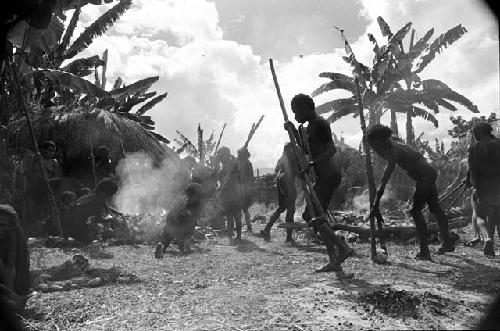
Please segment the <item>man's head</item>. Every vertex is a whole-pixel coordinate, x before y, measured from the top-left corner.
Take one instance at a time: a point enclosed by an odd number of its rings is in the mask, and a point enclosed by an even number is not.
[[[224,146],[220,148],[219,148],[217,152],[216,153],[217,158],[223,163],[225,163],[231,159],[231,153],[229,148]]]
[[[95,161],[98,162],[105,163],[109,163],[110,161],[110,151],[108,147],[104,145],[98,146],[95,152]]]
[[[382,154],[384,153],[380,153],[390,146],[390,142],[389,139],[392,134],[392,130],[388,127],[379,123],[368,128],[367,135],[367,139],[369,144],[377,153]]]
[[[191,169],[197,164],[197,163],[194,157],[190,155],[189,155],[182,159],[181,160],[182,163],[186,168]]]
[[[51,159],[55,158],[56,152],[56,145],[53,141],[49,140],[47,140],[43,142],[41,146],[40,152],[43,158],[47,159]]]
[[[191,183],[185,188],[186,203],[188,207],[192,206],[200,202],[200,201],[203,197],[203,188],[200,184],[196,183]]]
[[[291,103],[291,108],[295,115],[295,120],[300,123],[304,123],[316,115],[315,112],[315,105],[313,100],[310,96],[303,94],[297,94],[292,98]]]
[[[0,204],[0,240],[3,240],[10,230],[14,228],[16,226],[17,220],[17,214],[13,208],[10,205]]]
[[[491,124],[486,121],[480,120],[478,120],[473,122],[472,128],[472,132],[474,136],[475,139],[479,141],[488,140],[492,138],[493,138],[492,132],[493,130]]]
[[[244,160],[249,159],[250,155],[250,154],[247,148],[242,148],[237,151],[237,155],[238,159]]]
[[[101,179],[97,185],[96,190],[95,190],[97,194],[101,194],[107,198],[113,195],[117,192],[118,187],[116,183],[115,183],[113,179],[107,177],[102,179]]]

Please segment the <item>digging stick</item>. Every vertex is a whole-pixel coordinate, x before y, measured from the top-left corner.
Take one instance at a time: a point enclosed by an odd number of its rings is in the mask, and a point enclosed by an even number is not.
[[[227,123],[224,123],[223,127],[220,134],[215,148],[213,153],[215,154],[217,151],[219,146],[225,129],[227,125]]]
[[[303,153],[298,145],[292,128],[288,127],[287,131],[292,147],[295,159],[299,168],[299,172],[303,174],[303,176],[299,176],[302,188],[305,193],[304,195],[308,206],[310,206],[311,212],[313,219],[319,217],[329,220],[328,215],[324,211],[320,203],[314,190],[313,185],[308,173],[304,171],[305,167],[305,162]],[[289,121],[277,78],[274,68],[273,60],[269,58],[269,62],[272,75],[277,94],[285,123]]]
[[[366,123],[364,115],[364,111],[363,102],[360,94],[359,83],[358,78],[355,78],[355,92],[358,103],[359,112],[361,128],[363,133],[363,137],[362,141],[365,152],[365,159],[366,171],[369,188],[370,210],[372,209],[376,193],[376,190],[371,159],[371,153],[369,145],[367,141],[367,134]],[[371,237],[370,244],[371,242],[371,256],[372,260],[375,260],[376,254],[375,221],[374,218],[371,214],[369,218],[370,223]],[[377,212],[377,221],[380,235],[382,232],[382,219],[380,213],[381,212]],[[381,235],[380,238],[381,245],[383,245],[383,240]]]
[[[447,210],[450,210],[454,205],[460,197],[462,197],[466,190],[467,190],[467,186],[464,186],[463,190],[458,194],[448,207]]]
[[[96,165],[95,167],[95,156],[93,150],[93,146],[91,136],[89,130],[88,132],[88,136],[90,147],[90,155],[92,171],[94,184],[94,188],[98,187],[97,186]]]
[[[53,213],[52,217],[55,221],[56,229],[59,236],[63,235],[58,207],[46,173],[43,165],[42,158],[40,151],[38,147],[38,143],[35,135],[33,126],[29,115],[25,98],[19,81],[18,74],[13,67],[13,81],[20,99],[21,105],[22,110],[26,118],[28,128],[33,145],[35,153],[35,157],[37,160],[38,166],[48,193]]]

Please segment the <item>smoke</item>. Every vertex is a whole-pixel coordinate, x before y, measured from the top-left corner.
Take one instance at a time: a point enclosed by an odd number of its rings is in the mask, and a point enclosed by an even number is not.
[[[360,194],[356,195],[352,198],[352,204],[355,210],[359,212],[366,212],[370,210],[370,206],[369,191],[370,190],[366,189]],[[382,206],[386,203],[389,203],[394,200],[394,196],[392,191],[389,185],[388,185],[385,190],[380,202]]]
[[[173,160],[166,158],[162,161],[160,167],[154,167],[152,158],[143,152],[128,154],[128,155],[117,164],[116,171],[119,178],[119,189],[115,195],[114,202],[118,209],[122,212],[132,214],[155,213],[168,209],[168,206],[174,197],[171,191],[172,187],[172,176],[178,168]]]

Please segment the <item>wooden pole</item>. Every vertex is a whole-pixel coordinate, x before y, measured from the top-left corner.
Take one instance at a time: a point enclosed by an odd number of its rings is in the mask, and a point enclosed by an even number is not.
[[[26,102],[21,86],[19,82],[18,74],[13,67],[13,73],[12,75],[14,84],[16,88],[21,103],[21,107],[26,118],[29,132],[31,137],[37,161],[39,168],[41,174],[48,193],[53,213],[53,218],[55,221],[56,229],[59,236],[63,235],[58,207],[51,188],[49,182],[45,169],[43,165],[41,154],[39,150],[37,141],[36,137],[34,133],[34,129],[28,112]]]
[[[362,144],[363,142],[363,148],[365,152],[365,162],[367,178],[369,187],[370,211],[372,208],[376,193],[376,189],[375,184],[371,159],[371,153],[369,145],[367,141],[367,132],[366,123],[364,115],[364,108],[362,99],[359,87],[359,82],[358,78],[355,78],[355,90],[356,98],[358,103],[360,122],[363,135]],[[374,217],[370,215],[369,219],[370,223],[371,239],[370,241],[371,245],[371,257],[373,261],[376,256],[376,249],[375,226],[375,222]]]

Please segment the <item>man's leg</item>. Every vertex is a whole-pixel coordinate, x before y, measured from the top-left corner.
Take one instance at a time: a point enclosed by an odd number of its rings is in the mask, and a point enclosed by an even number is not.
[[[248,206],[245,206],[242,210],[244,215],[246,226],[246,232],[252,232],[252,227],[250,219],[250,215],[248,210]]]
[[[413,198],[413,205],[410,213],[412,216],[416,227],[417,233],[419,238],[420,250],[416,257],[417,259],[428,260],[432,260],[428,246],[427,233],[427,226],[423,215],[422,210],[424,206],[428,192],[428,188],[425,183],[417,182],[415,192]]]
[[[280,205],[271,216],[269,220],[264,229],[260,231],[260,233],[266,241],[270,241],[270,231],[272,227],[279,217],[285,210],[285,207],[284,207]]]
[[[287,206],[286,213],[285,222],[288,223],[293,223],[294,221],[295,207],[295,200],[291,201],[290,201]],[[287,229],[286,242],[294,242],[294,240],[292,236],[293,230],[291,229]]]
[[[480,229],[478,225],[477,214],[477,197],[475,191],[473,191],[470,198],[470,202],[472,209],[471,221],[473,230],[474,231],[474,235],[473,239],[465,243],[466,246],[474,246],[481,241],[481,238]]]
[[[236,229],[236,239],[241,239],[242,225],[241,215],[241,211],[239,210],[234,212],[233,213],[233,217],[235,221]]]
[[[428,192],[427,201],[431,213],[434,214],[438,222],[439,229],[443,241],[441,246],[436,253],[443,254],[447,252],[451,252],[455,250],[454,244],[451,240],[449,235],[448,224],[448,219],[446,215],[440,205],[438,199],[438,194],[436,185],[435,181],[428,184],[430,188]]]

